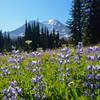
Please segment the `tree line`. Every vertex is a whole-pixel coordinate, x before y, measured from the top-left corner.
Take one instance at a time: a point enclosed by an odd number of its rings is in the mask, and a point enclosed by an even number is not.
[[[11,51],[11,49],[12,41],[11,41],[9,33],[7,35],[6,32],[3,36],[2,31],[0,31],[0,52],[4,51],[8,50],[6,51]]]
[[[93,44],[100,43],[100,28],[99,30],[100,24],[100,0],[73,0],[71,11],[71,20],[70,18],[67,22],[67,24],[71,31],[71,36],[70,40],[72,44],[73,43],[75,45],[79,42],[81,42],[79,41],[83,42],[84,45],[88,45]]]
[[[10,51],[12,50],[12,46],[13,44],[16,48],[17,49],[22,49],[26,51],[29,49],[35,51],[33,50],[37,50],[37,48],[43,48],[44,50],[48,48],[48,49],[52,49],[57,48],[61,46],[61,40],[59,38],[59,32],[56,32],[54,28],[52,32],[49,32],[48,28],[47,27],[42,25],[40,26],[39,22],[37,21],[35,22],[34,20],[32,23],[28,23],[26,20],[25,25],[25,33],[24,37],[18,37],[18,38],[14,40],[10,38],[10,34],[8,33],[2,34],[1,30],[0,33],[0,52],[5,51]],[[30,40],[31,42],[31,44],[30,44],[28,49],[28,45],[26,43],[27,40]]]

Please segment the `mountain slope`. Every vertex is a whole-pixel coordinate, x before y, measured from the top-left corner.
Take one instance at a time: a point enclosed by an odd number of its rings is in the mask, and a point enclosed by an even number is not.
[[[56,20],[52,19],[51,20],[43,22],[39,22],[40,24],[40,29],[42,26],[46,26],[50,32],[53,30],[54,27],[55,31],[59,31],[60,37],[61,38],[68,38],[70,36],[69,33],[70,30],[64,25],[60,22]],[[15,30],[14,30],[10,32],[9,32],[12,39],[14,39],[18,37],[19,36],[24,36],[25,30],[25,24],[23,25]],[[31,24],[32,24],[33,21],[28,22]]]

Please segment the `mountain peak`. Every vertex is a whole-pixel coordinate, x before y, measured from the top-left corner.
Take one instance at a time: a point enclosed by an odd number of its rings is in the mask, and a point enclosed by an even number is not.
[[[41,30],[42,26],[46,26],[48,28],[49,32],[52,32],[54,28],[56,32],[59,32],[60,38],[65,38],[69,37],[69,28],[68,28],[63,24],[57,20],[53,19],[50,19],[50,20],[43,22],[39,22],[40,26],[40,28]],[[20,37],[24,36],[25,30],[25,23],[24,25],[18,28],[17,29],[10,32],[10,35],[12,39],[19,37],[17,36],[22,36]],[[31,24],[34,22],[32,21],[27,22]]]
[[[48,24],[51,24],[55,22],[57,20],[53,19],[50,19],[48,22]]]

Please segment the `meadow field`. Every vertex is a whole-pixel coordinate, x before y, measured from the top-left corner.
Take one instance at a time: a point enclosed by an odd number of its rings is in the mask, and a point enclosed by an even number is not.
[[[23,51],[15,50],[11,50],[13,51],[8,53],[2,54],[0,56],[0,100],[100,100],[100,46],[83,47],[81,42],[79,42],[77,46],[75,48],[67,47],[51,50],[42,51],[41,49],[37,51],[28,53]]]

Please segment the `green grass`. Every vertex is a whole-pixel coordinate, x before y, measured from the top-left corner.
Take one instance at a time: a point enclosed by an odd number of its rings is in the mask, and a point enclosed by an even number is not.
[[[81,55],[80,60],[77,60],[81,62],[78,64],[72,64],[75,62],[74,58],[78,56],[75,53],[76,50],[74,49],[69,49],[71,53],[69,59],[65,58],[64,57],[63,62],[64,64],[64,60],[70,61],[70,64],[65,64],[57,65],[58,63],[59,62],[55,60],[56,58],[61,59],[61,57],[55,55],[59,53],[59,51],[58,49],[54,51],[55,53],[56,54],[50,53],[42,52],[42,56],[40,58],[38,57],[34,57],[29,54],[27,55],[25,55],[25,53],[16,54],[13,56],[23,56],[24,58],[25,59],[21,60],[21,63],[10,63],[8,59],[9,58],[12,56],[10,54],[3,56],[0,57],[0,68],[3,67],[7,66],[7,68],[10,72],[11,73],[10,75],[6,75],[0,76],[0,100],[2,100],[3,96],[6,95],[7,95],[7,93],[5,94],[2,93],[3,88],[7,88],[11,85],[9,83],[12,81],[16,80],[18,82],[18,86],[23,89],[23,93],[17,96],[17,99],[14,100],[20,100],[21,96],[23,98],[25,98],[25,100],[35,100],[33,96],[37,93],[31,90],[36,86],[36,83],[32,83],[30,80],[31,78],[36,76],[36,74],[32,73],[33,67],[34,69],[37,65],[38,68],[42,67],[43,69],[43,71],[41,71],[40,70],[39,75],[44,75],[44,77],[42,80],[42,82],[46,82],[48,83],[44,86],[47,87],[42,91],[46,94],[45,97],[46,100],[88,100],[92,99],[88,95],[87,98],[84,94],[87,89],[84,87],[84,83],[88,81],[89,80],[86,76],[85,74],[88,73],[85,68],[90,64],[94,66],[97,65],[99,65],[100,67],[100,60],[95,59],[94,61],[89,60],[89,61],[86,60],[86,56],[89,55],[93,55],[93,53],[87,53],[86,51],[82,54]],[[33,61],[37,61],[40,60],[38,59],[42,60],[42,64],[31,65],[29,64]],[[11,67],[15,65],[18,66],[22,67],[19,69],[13,69],[12,71]],[[68,76],[66,76],[67,70],[66,72],[65,68],[69,68],[70,71],[68,72],[69,76],[68,78]],[[100,100],[100,94],[98,96],[93,98],[95,100]],[[65,82],[59,81],[59,78],[65,79]],[[58,71],[58,68],[63,68],[63,74],[62,71]],[[92,80],[94,82],[96,81],[94,77]],[[92,91],[90,87],[86,87],[91,91]],[[22,72],[24,74],[19,74],[18,72]],[[96,52],[94,53],[100,54],[100,52]],[[98,93],[100,93],[100,88],[99,90],[98,88]],[[69,87],[69,83],[72,82],[72,83]],[[2,74],[2,72],[0,69],[0,74]],[[69,78],[70,77],[71,79],[69,82]],[[97,89],[94,89],[95,92]],[[65,77],[62,76],[65,75]],[[98,72],[93,72],[96,73]],[[99,83],[100,85],[100,80]],[[15,73],[16,71],[16,75]],[[59,77],[58,75],[59,73]],[[67,56],[67,53],[66,54]]]

